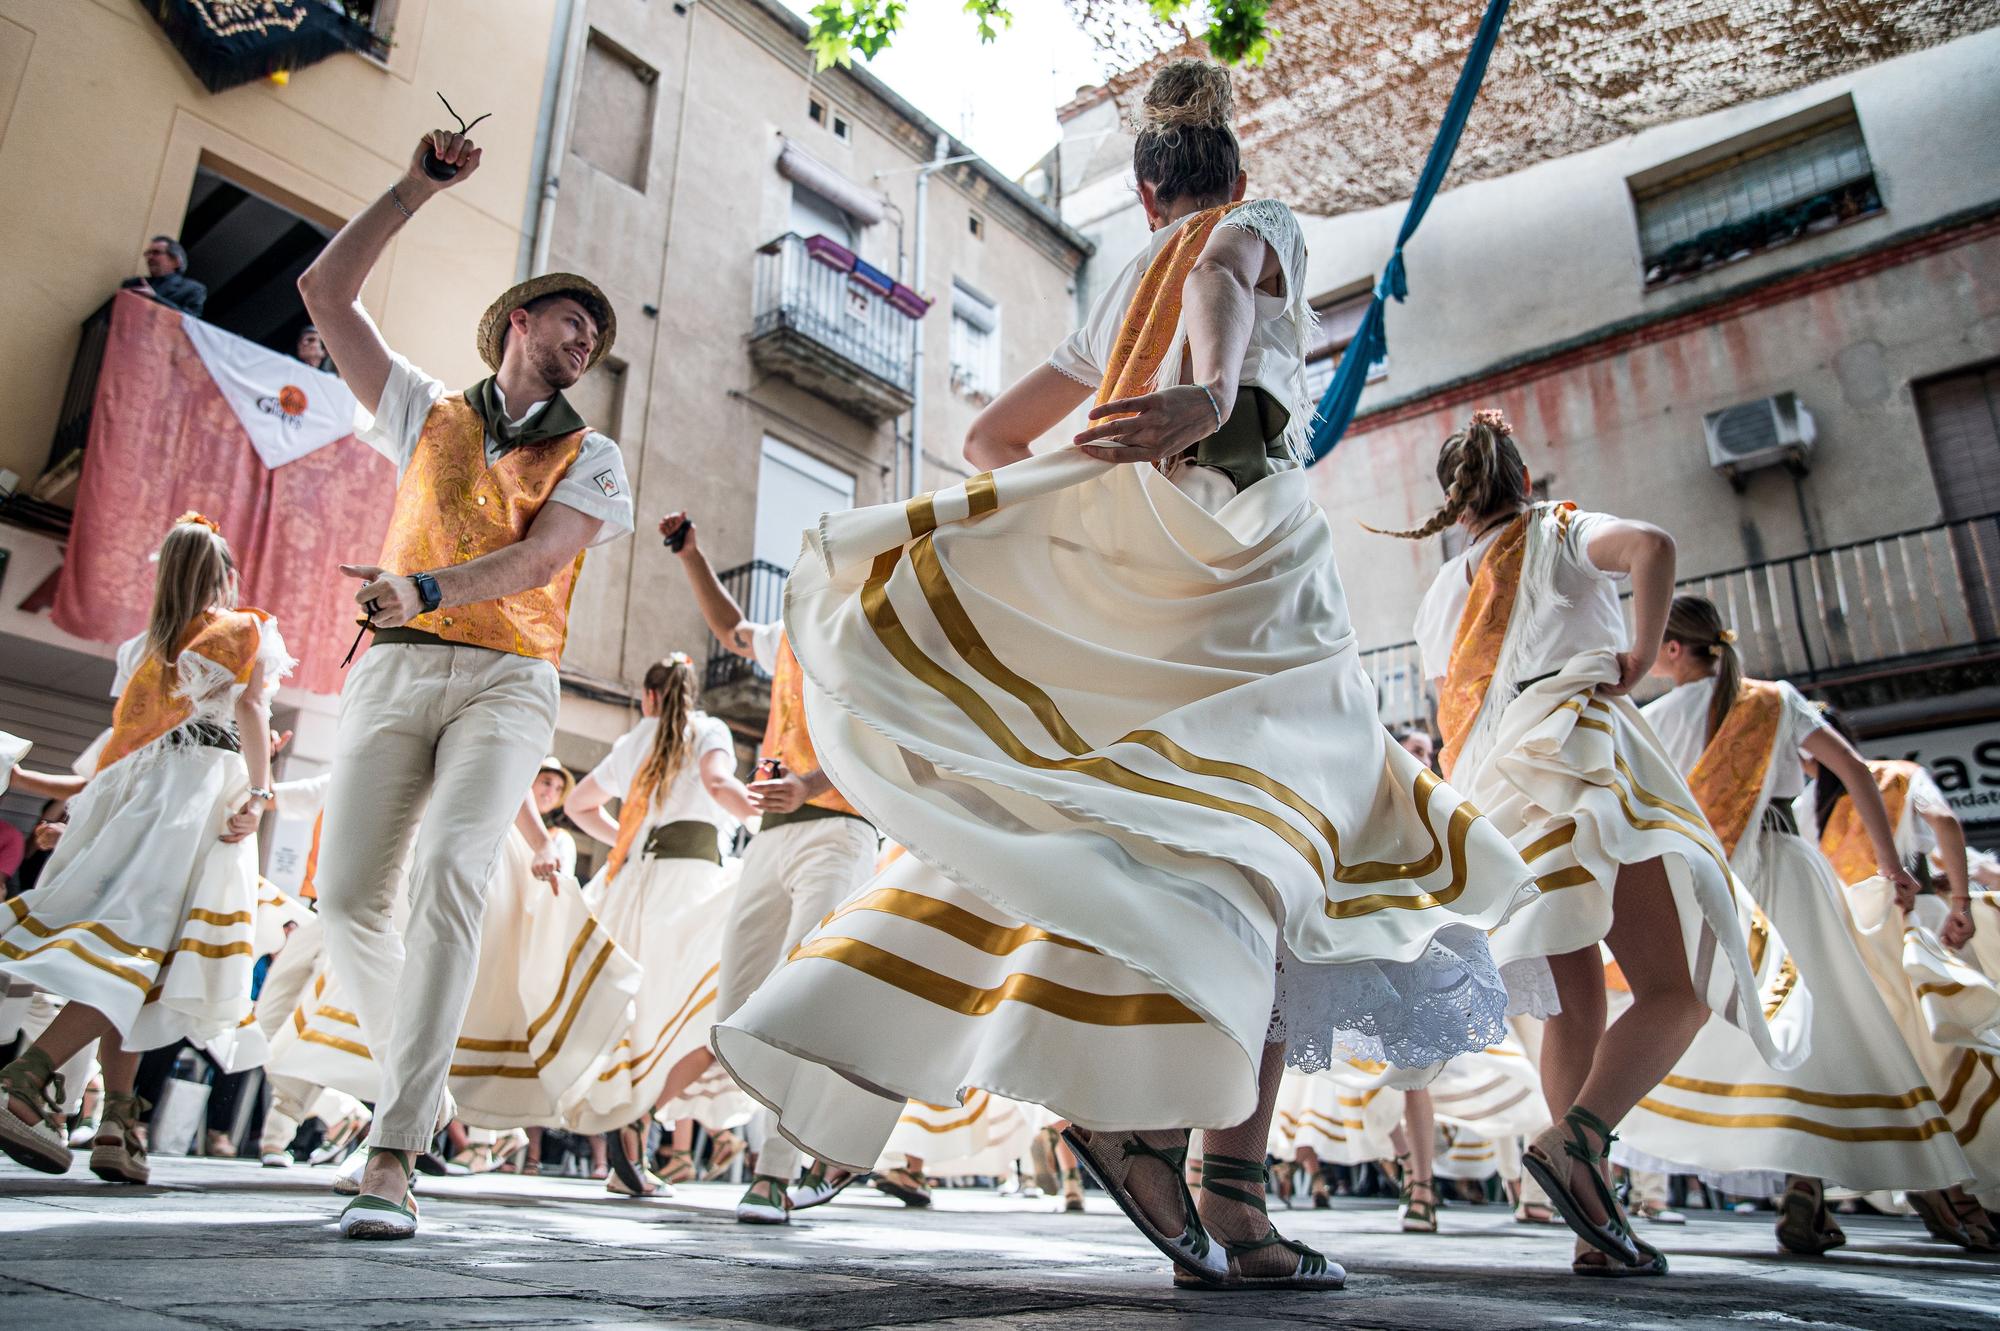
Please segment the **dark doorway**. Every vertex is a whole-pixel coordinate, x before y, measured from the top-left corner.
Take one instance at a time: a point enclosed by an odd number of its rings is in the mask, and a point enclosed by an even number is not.
[[[188,274],[208,287],[209,294],[203,318],[210,323],[289,355],[307,318],[296,289],[297,278],[325,246],[332,230],[241,186],[204,165],[198,169],[179,239],[188,252]]]

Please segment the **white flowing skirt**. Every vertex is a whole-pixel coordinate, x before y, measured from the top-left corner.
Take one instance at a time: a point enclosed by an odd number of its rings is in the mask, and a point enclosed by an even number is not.
[[[862,886],[716,1034],[717,1054],[801,1148],[847,1165],[871,1165],[907,1100],[956,1104],[973,1086],[1042,1105],[1089,1128],[1156,1128],[1233,1125],[1251,1113],[1282,952],[1292,992],[1325,984],[1360,1001],[1319,1005],[1321,1030],[1281,1017],[1287,1041],[1312,1063],[1361,1040],[1396,1062],[1430,1063],[1499,1038],[1507,1002],[1477,935],[1501,921],[1527,890],[1526,871],[1490,823],[1387,738],[1348,623],[1326,523],[1297,472],[1274,474],[1209,514],[1152,468],[1110,467],[1066,449],[903,505],[826,515],[788,584],[786,626],[809,681],[806,709],[824,771],[863,815],[910,851]],[[1425,1002],[1380,1002],[1382,993],[1425,995]]]
[[[1712,1018],[1671,1073],[1637,1107],[1619,1128],[1626,1143],[1654,1159],[1677,1162],[1679,1172],[1769,1171],[1810,1176],[1856,1190],[1941,1188],[1968,1179],[1972,1172],[1931,1087],[1872,980],[1856,944],[1846,894],[1818,850],[1798,836],[1774,830],[1751,830],[1760,839],[1757,881],[1748,885],[1779,930],[1813,998],[1808,1057],[1790,1071],[1771,1071],[1741,1030]]]
[[[1684,950],[1689,976],[1711,1009],[1744,1032],[1762,1061],[1774,1068],[1793,1068],[1806,1056],[1812,997],[1779,936],[1733,873],[1682,777],[1639,712],[1626,698],[1597,692],[1618,674],[1612,652],[1581,653],[1556,674],[1523,690],[1503,712],[1489,752],[1474,765],[1461,762],[1454,774],[1471,800],[1508,834],[1534,874],[1540,892],[1491,937],[1493,952],[1510,981],[1539,960],[1600,944],[1611,927],[1616,878],[1621,867],[1661,859],[1671,887],[1682,937],[1660,942]]]
[[[1986,1203],[2000,1201],[2000,986],[1970,963],[1950,953],[1922,922],[1897,910],[1889,885],[1877,877],[1846,888],[1855,941],[1871,979],[1938,1102],[1970,1166],[1974,1190]]]
[[[184,1039],[210,1048],[229,1068],[250,1067],[255,1053],[237,1054],[237,1033],[250,1018],[259,889],[256,840],[227,844],[219,840],[228,818],[247,796],[248,774],[240,754],[218,748],[162,740],[106,768],[70,804],[70,824],[34,890],[0,906],[0,967],[14,985],[31,985],[103,1012],[129,1051],[156,1048]]]
[[[606,930],[643,968],[629,1013],[604,1055],[577,1080],[564,1108],[571,1126],[583,1132],[606,1132],[650,1116],[671,1071],[684,1059],[707,1050],[714,1021],[723,934],[740,868],[740,860],[719,867],[703,859],[639,857],[629,860],[615,880],[598,873],[585,892]],[[727,1089],[712,1087],[698,1096],[705,1104],[680,1104],[677,1111],[715,1128],[746,1118],[749,1105],[726,1102]]]
[[[974,1089],[962,1105],[937,1106],[907,1103],[885,1148],[885,1156],[921,1160],[926,1175],[951,1178],[970,1176],[998,1177],[1009,1174],[1015,1161],[1027,1158],[1035,1132],[1052,1120],[1042,1109]]]
[[[447,1084],[460,1119],[472,1127],[565,1126],[560,1104],[621,1036],[638,979],[638,963],[618,946],[590,910],[575,879],[562,875],[554,888],[529,873],[532,857],[525,841],[510,830],[501,848],[488,894],[472,997],[455,1047]],[[323,957],[316,976],[305,988],[290,1017],[271,1039],[273,1073],[371,1102],[379,1098],[381,1077],[338,977]],[[405,903],[399,892],[396,909],[398,928]]]
[[[1386,1086],[1357,1084],[1334,1072],[1304,1073],[1288,1070],[1283,1077],[1272,1122],[1269,1152],[1283,1160],[1292,1160],[1299,1150],[1312,1150],[1323,1164],[1355,1165],[1393,1159],[1397,1155],[1392,1137],[1404,1114],[1404,1092]]]

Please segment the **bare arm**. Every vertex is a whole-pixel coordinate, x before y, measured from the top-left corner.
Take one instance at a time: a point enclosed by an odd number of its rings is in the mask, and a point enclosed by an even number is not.
[[[1092,456],[1114,463],[1155,462],[1170,458],[1215,433],[1232,413],[1244,358],[1255,322],[1255,290],[1275,280],[1279,271],[1278,255],[1262,237],[1239,227],[1218,227],[1213,231],[1183,288],[1183,311],[1194,383],[1097,405],[1088,418],[1099,423],[1077,435],[1074,441]]]
[[[1635,628],[1631,651],[1619,653],[1620,678],[1615,686],[1606,686],[1606,693],[1626,694],[1650,670],[1658,654],[1672,600],[1677,552],[1672,536],[1652,524],[1618,518],[1603,525],[1590,539],[1587,554],[1601,571],[1626,573],[1632,581]]]
[[[269,789],[271,748],[269,730],[269,703],[262,660],[253,666],[249,679],[234,704],[234,715],[243,759],[249,773],[249,785],[254,789]],[[227,821],[221,840],[230,843],[239,842],[255,834],[270,800],[260,795],[251,795]]]
[[[1925,811],[1920,809],[1919,813],[1931,828],[1938,843],[1937,854],[1943,868],[1952,902],[1970,902],[1967,844],[1961,820],[1949,810]]]
[[[758,811],[751,801],[749,790],[737,778],[734,771],[733,754],[726,750],[717,749],[707,752],[701,760],[700,774],[704,787],[712,798],[727,812],[739,820],[746,820]]]
[[[550,884],[552,890],[561,871],[560,848],[556,838],[543,822],[531,791],[524,799],[516,817],[515,826],[532,850],[531,870],[533,876]]]
[[[17,766],[12,769],[8,784],[10,790],[16,790],[47,799],[70,799],[80,793],[88,783],[89,778],[83,776],[47,774]]]
[[[1864,760],[1841,735],[1828,727],[1820,727],[1807,736],[1803,744],[1805,751],[1842,781],[1868,836],[1875,855],[1878,873],[1896,886],[1900,903],[1906,908],[1917,892],[1917,886],[1901,863],[1895,847],[1894,835],[1883,799]]]
[[[298,288],[309,315],[347,386],[370,413],[377,411],[391,364],[389,347],[360,301],[360,291],[388,243],[414,212],[437,193],[462,183],[477,169],[482,152],[461,135],[439,129],[421,140],[402,178],[342,227],[298,280]],[[442,160],[460,165],[459,174],[450,182],[433,181],[424,171],[420,160],[428,147]]]
[[[618,834],[617,823],[604,812],[604,807],[614,795],[593,776],[586,776],[572,791],[564,803],[564,814],[584,833],[607,845],[615,844]]]
[[[704,620],[717,641],[730,651],[744,658],[753,658],[752,625],[745,617],[740,606],[720,583],[699,544],[695,525],[685,512],[677,512],[662,518],[659,529],[664,539],[685,530],[685,539],[678,556]]]
[[[1028,458],[1031,443],[1059,425],[1093,390],[1044,363],[1029,372],[981,411],[968,430],[963,452],[968,462],[985,472]]]
[[[366,611],[371,599],[379,607],[369,614],[375,628],[401,627],[421,613],[423,601],[410,574],[430,571],[437,580],[441,609],[494,599],[547,584],[596,538],[603,522],[559,501],[544,504],[523,540],[455,566],[434,570],[384,570],[375,566],[341,565],[341,573],[364,581],[354,600]]]

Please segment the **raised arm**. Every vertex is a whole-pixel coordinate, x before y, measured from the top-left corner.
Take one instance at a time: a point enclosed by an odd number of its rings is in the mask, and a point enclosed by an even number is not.
[[[545,586],[598,536],[603,521],[557,500],[544,504],[523,539],[461,564],[435,570],[385,570],[375,566],[341,565],[341,573],[364,581],[354,600],[365,610],[372,599],[378,608],[369,613],[375,628],[401,627],[422,612],[422,598],[410,573],[433,572],[440,595],[439,609],[499,598],[533,588]]]
[[[389,241],[426,201],[440,192],[463,183],[478,167],[482,151],[461,134],[437,129],[420,141],[402,178],[344,225],[297,281],[307,312],[347,386],[370,413],[377,411],[391,364],[389,348],[359,298],[363,286]],[[422,157],[429,148],[444,162],[459,165],[458,175],[449,182],[434,181],[422,168]]]
[[[1170,458],[1215,433],[1233,412],[1242,365],[1255,321],[1255,290],[1281,280],[1278,255],[1262,237],[1241,227],[1216,227],[1183,287],[1183,310],[1193,382],[1130,398],[1108,401],[1092,409],[1088,419],[1099,423],[1078,434],[1074,441],[1092,456],[1114,463],[1157,462]]]
[[[1620,677],[1615,685],[1604,686],[1607,693],[1624,694],[1644,678],[1657,658],[1672,601],[1677,549],[1671,534],[1649,523],[1617,518],[1600,526],[1591,537],[1587,552],[1592,563],[1602,571],[1628,574],[1632,582],[1635,629],[1631,650],[1619,653]]]
[[[746,658],[753,658],[752,625],[745,617],[740,606],[720,583],[699,545],[695,523],[683,511],[666,515],[658,527],[663,538],[671,539],[678,533],[685,533],[678,556],[705,622],[716,639],[729,651]]]
[[[1093,390],[1045,363],[1036,367],[985,407],[969,427],[963,452],[967,461],[984,472],[1028,458],[1032,442],[1057,427]]]

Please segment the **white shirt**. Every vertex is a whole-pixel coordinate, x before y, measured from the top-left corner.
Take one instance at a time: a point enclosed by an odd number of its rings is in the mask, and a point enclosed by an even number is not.
[[[1692,772],[1707,744],[1707,723],[1716,680],[1712,677],[1679,686],[1641,709],[1642,714],[1653,727],[1671,761],[1684,775]],[[1773,761],[1777,766],[1769,781],[1772,800],[1791,800],[1805,788],[1805,775],[1797,755],[1807,738],[1824,725],[1820,713],[1788,682],[1776,681],[1783,702]]]
[[[1901,825],[1890,830],[1897,840],[1897,851],[1906,858],[1932,854],[1937,848],[1936,834],[1927,818],[1951,812],[1951,807],[1927,769],[1919,767],[1912,777]],[[1803,835],[1817,844],[1820,833],[1817,816],[1816,782],[1807,782],[1802,792],[1794,801],[1794,815]]]
[[[668,787],[655,790],[641,833],[642,837],[654,827],[681,820],[705,821],[728,833],[737,823],[712,797],[701,778],[700,767],[707,754],[716,751],[733,752],[734,746],[730,731],[722,721],[697,710],[690,718],[687,755]],[[659,723],[658,718],[646,718],[614,742],[611,751],[588,775],[606,790],[624,796],[652,748]]]
[[[768,673],[775,673],[785,627],[781,621],[775,621],[751,627],[751,649],[753,660]]]
[[[602,526],[590,545],[597,546],[630,533],[635,528],[630,489],[617,443],[597,431],[588,430],[578,455],[551,493],[551,499],[601,521]],[[396,465],[399,482],[411,459],[432,406],[450,391],[446,386],[392,351],[390,368],[374,418],[356,432],[358,437]],[[547,399],[530,406],[518,419],[510,417],[510,424],[521,426],[547,406]],[[489,434],[485,440],[485,457],[490,467],[500,455],[500,443]]]
[[[1279,261],[1283,287],[1281,296],[1255,292],[1255,319],[1238,384],[1263,388],[1290,410],[1300,424],[1313,408],[1303,400],[1303,330],[1291,310],[1306,269],[1306,250],[1295,218],[1286,206],[1274,200],[1256,200],[1237,208],[1217,225],[1250,230],[1270,243]],[[1048,363],[1059,372],[1093,389],[1100,386],[1118,334],[1145,271],[1188,219],[1184,217],[1152,234],[1149,244],[1130,261],[1117,278],[1100,293],[1083,325],[1052,352]],[[1178,380],[1177,366],[1165,368],[1166,383]]]
[[[1553,574],[1556,595],[1569,603],[1565,608],[1547,597],[1536,598],[1549,622],[1529,627],[1527,640],[1538,643],[1533,659],[1522,659],[1513,666],[1514,683],[1523,683],[1559,669],[1579,653],[1595,650],[1626,651],[1631,640],[1618,593],[1625,574],[1598,569],[1588,554],[1588,542],[1605,524],[1617,520],[1609,514],[1574,512],[1556,555]],[[1480,560],[1507,527],[1503,523],[1441,568],[1419,607],[1413,629],[1427,678],[1440,678],[1448,673],[1451,650]]]

